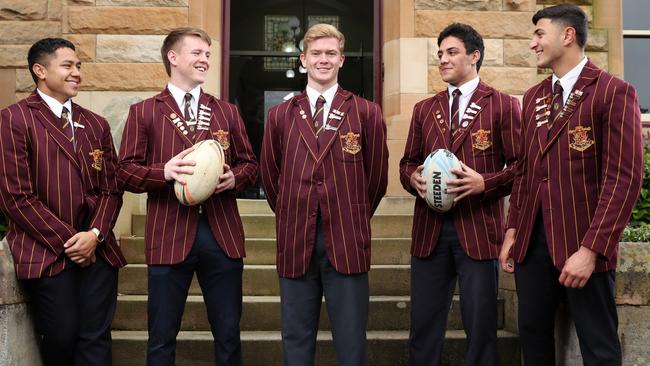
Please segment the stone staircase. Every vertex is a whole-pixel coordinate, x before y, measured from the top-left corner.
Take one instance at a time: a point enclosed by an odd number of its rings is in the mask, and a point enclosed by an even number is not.
[[[408,338],[410,303],[409,296],[410,242],[412,199],[385,199],[372,220],[372,268],[369,274],[370,296],[368,327],[369,360],[371,366],[408,365]],[[239,205],[246,235],[246,251],[243,284],[243,312],[241,323],[244,364],[266,366],[281,365],[280,303],[277,273],[274,266],[276,245],[273,215],[265,201],[240,200]],[[146,315],[147,270],[144,260],[144,215],[134,215],[132,219],[133,237],[121,237],[121,246],[130,264],[120,271],[118,304],[113,326],[114,365],[144,365],[146,357],[147,324]],[[177,346],[177,365],[213,365],[212,339],[200,290],[194,278],[187,302]],[[463,365],[465,335],[462,328],[458,295],[454,297],[449,317],[444,360],[445,365]],[[499,351],[504,365],[521,365],[517,335],[505,330],[504,300],[499,298]],[[335,355],[326,310],[323,303],[317,349],[317,365],[335,365]]]

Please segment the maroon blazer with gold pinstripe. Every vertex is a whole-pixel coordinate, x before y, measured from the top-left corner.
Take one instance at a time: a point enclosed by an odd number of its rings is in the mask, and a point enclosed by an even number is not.
[[[329,118],[327,124],[331,127],[321,132],[318,142],[311,125],[311,112],[307,95],[303,93],[269,110],[262,147],[260,171],[268,202],[276,214],[277,252],[277,267],[279,276],[293,278],[302,276],[308,269],[315,240],[317,215],[320,211],[328,259],[338,272],[346,274],[367,272],[370,267],[370,219],[386,190],[387,178],[388,152],[386,142],[386,127],[378,105],[339,88],[333,100],[331,114],[336,110],[342,112],[342,119]],[[308,117],[303,120],[301,111]]]
[[[60,119],[54,115],[36,91],[28,97],[0,112],[0,206],[8,221],[7,240],[13,256],[18,278],[22,279],[54,276],[73,263],[64,253],[64,243],[77,232],[98,228],[105,238],[104,243],[98,245],[96,253],[114,267],[121,267],[126,263],[112,231],[122,203],[116,177],[117,161],[109,125],[105,119],[73,103],[72,108],[72,119],[85,128],[76,127],[74,132],[76,148],[63,131]]]
[[[551,76],[527,91],[523,101],[522,145],[520,164],[510,201],[508,227],[518,229],[512,254],[517,263],[524,260],[537,214],[540,208],[543,212],[545,231],[550,255],[556,267],[561,270],[566,260],[583,245],[599,253],[595,271],[616,269],[618,243],[638,196],[643,176],[643,146],[639,107],[635,87],[599,69],[588,61],[574,87],[572,103],[567,102],[562,115],[558,117],[549,129],[548,123],[536,124],[544,121],[542,115],[552,98]]]
[[[182,118],[182,114],[169,91],[165,89],[160,94],[131,106],[121,142],[119,180],[124,189],[135,193],[148,192],[147,217],[145,231],[145,251],[147,264],[178,264],[186,258],[194,242],[197,228],[199,206],[182,206],[175,196],[173,185],[164,180],[164,164],[173,157],[201,140],[212,139],[218,140],[224,150],[226,162],[231,168],[235,177],[235,189],[213,195],[202,204],[206,211],[212,232],[225,254],[232,259],[245,257],[243,228],[237,206],[235,193],[244,189],[257,180],[257,165],[241,118],[235,106],[202,92],[199,98],[199,107],[203,105],[209,109],[210,117],[209,130],[199,130],[193,140],[182,132],[172,121],[174,117]]]
[[[509,194],[515,172],[520,118],[520,108],[517,100],[481,82],[468,102],[468,108],[478,112],[474,114],[466,112],[461,121],[461,125],[452,138],[449,127],[449,96],[446,90],[416,104],[403,156],[400,162],[400,179],[404,188],[416,197],[412,235],[411,255],[422,258],[429,256],[436,246],[445,214],[453,215],[455,226],[461,246],[469,257],[480,260],[497,258],[503,237],[504,222],[502,197]],[[483,176],[485,183],[485,192],[480,195],[466,197],[457,203],[448,213],[442,214],[432,210],[410,185],[410,177],[432,151],[442,148],[452,151],[460,160]]]

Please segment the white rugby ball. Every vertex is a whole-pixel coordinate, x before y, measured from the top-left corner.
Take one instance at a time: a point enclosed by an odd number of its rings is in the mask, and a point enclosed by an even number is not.
[[[454,168],[462,169],[460,162],[457,158],[451,151],[444,149],[437,149],[428,156],[425,161],[421,176],[425,178],[426,182],[426,188],[425,200],[432,209],[438,212],[445,212],[452,208],[454,198],[458,195],[454,193],[453,194],[447,193],[447,180],[457,178],[457,176],[450,171]]]
[[[196,163],[193,174],[180,174],[186,181],[185,186],[175,181],[174,190],[177,198],[182,205],[191,206],[201,203],[211,196],[214,192],[216,187],[219,183],[219,177],[223,174],[225,158],[223,150],[220,144],[214,140],[210,139],[204,140],[194,145],[194,150],[186,155],[183,160],[192,160]]]

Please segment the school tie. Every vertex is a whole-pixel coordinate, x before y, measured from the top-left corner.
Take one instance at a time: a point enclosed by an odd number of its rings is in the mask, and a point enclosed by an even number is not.
[[[551,104],[551,110],[549,122],[552,125],[555,120],[564,106],[563,99],[563,89],[561,85],[560,80],[557,80],[554,85],[553,90],[553,96]]]
[[[190,93],[186,93],[184,99],[184,119],[186,122],[191,120],[191,104],[192,96]]]
[[[460,89],[455,89],[452,93],[453,100],[452,101],[451,111],[450,126],[452,133],[458,128],[460,122],[459,121],[459,100],[462,93],[461,93]]]
[[[190,139],[194,139],[195,135],[195,127],[194,123],[197,121],[193,121],[191,110],[191,106],[192,96],[190,93],[186,93],[184,99],[184,118],[186,126],[189,129],[190,135],[189,134]]]
[[[315,105],[315,111],[313,119],[314,125],[314,126],[317,132],[320,128],[324,121],[323,116],[324,118],[324,108],[326,100],[325,99],[323,95],[319,95]]]
[[[74,127],[70,124],[69,112],[67,108],[63,107],[61,114],[61,119],[62,129],[63,131],[70,141],[73,141],[73,137],[74,137],[72,128]]]

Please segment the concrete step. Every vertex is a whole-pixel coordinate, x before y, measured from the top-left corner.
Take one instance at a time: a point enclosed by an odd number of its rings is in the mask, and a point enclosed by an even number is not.
[[[410,252],[411,238],[377,238],[372,240],[372,253],[371,258],[372,264],[410,264]],[[269,264],[274,265],[276,260],[276,239],[250,238],[246,240],[246,248],[247,256],[244,260],[244,264]],[[144,247],[144,237],[130,236],[132,237],[122,237],[120,242],[122,250],[128,262],[134,264],[141,264],[145,263]]]
[[[369,331],[367,335],[368,342],[369,366],[397,366],[408,365],[408,331]],[[243,359],[243,363],[248,366],[268,366],[281,365],[282,361],[281,337],[279,332],[255,332],[241,332]],[[212,335],[208,332],[180,332],[177,339],[176,366],[203,366],[214,365]],[[146,361],[146,347],[147,333],[143,331],[113,331],[113,365],[127,366],[144,365]],[[447,332],[443,355],[443,366],[460,365],[464,364],[465,342],[466,337],[463,331],[453,330]],[[521,366],[519,343],[517,335],[504,331],[498,331],[498,349],[503,366]],[[329,366],[337,364],[330,331],[318,332],[316,358],[316,366]]]
[[[387,213],[385,214],[375,214],[371,220],[371,225],[372,237],[379,238],[410,238],[412,226],[412,213]],[[241,214],[242,221],[246,238],[275,238],[275,216],[272,214]],[[146,215],[142,214],[137,214],[132,216],[132,234],[135,236],[144,236],[144,231],[146,220]]]
[[[410,315],[410,296],[370,296],[369,309],[368,330],[408,330]],[[242,331],[276,331],[280,329],[280,298],[276,296],[244,296],[243,301],[243,310],[240,325]],[[118,303],[115,317],[112,326],[113,330],[142,330],[147,329],[147,297],[143,295],[120,295],[118,299]],[[209,324],[207,319],[205,306],[202,296],[188,296],[185,308],[182,325],[182,331],[209,331]],[[459,300],[458,296],[454,296],[448,319],[447,329],[453,330],[462,329]],[[320,330],[330,330],[326,306],[323,301],[321,312]],[[503,300],[499,299],[498,327],[503,328]]]
[[[410,265],[376,265],[371,267],[369,274],[370,295],[397,296],[408,296],[410,292]],[[278,277],[275,265],[245,265],[243,276],[243,295],[248,296],[279,296],[279,291]],[[120,270],[118,292],[127,295],[143,295],[147,293],[147,266],[143,264],[130,264]],[[195,276],[190,288],[190,295],[196,295],[201,293]]]
[[[380,203],[376,211],[377,214],[389,213],[412,214],[415,200],[414,196],[407,196],[405,197],[384,197]],[[266,200],[262,199],[237,199],[238,207],[240,214],[273,214]]]

